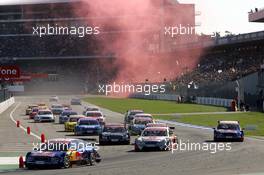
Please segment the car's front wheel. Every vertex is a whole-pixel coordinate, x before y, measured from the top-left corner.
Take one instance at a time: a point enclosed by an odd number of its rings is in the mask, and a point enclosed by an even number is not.
[[[90,166],[93,166],[95,163],[95,158],[96,160],[95,155],[93,152],[91,154],[90,152],[89,161]]]
[[[66,168],[70,168],[71,166],[70,158],[67,154],[64,158],[63,167]]]

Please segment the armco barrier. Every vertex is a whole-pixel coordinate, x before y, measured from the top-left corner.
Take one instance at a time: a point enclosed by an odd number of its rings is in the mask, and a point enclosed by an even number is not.
[[[0,115],[2,113],[12,105],[16,102],[15,101],[14,97],[12,97],[7,100],[0,103]]]
[[[230,107],[231,105],[232,99],[213,98],[211,98],[213,97],[196,97],[196,100],[194,102],[198,104],[210,105],[219,106]],[[130,94],[130,98],[148,99],[155,100],[162,100],[177,101],[179,96],[180,95],[172,94],[153,94],[147,95],[136,93],[138,94]]]
[[[199,104],[212,105],[219,106],[230,107],[232,100],[233,99],[224,99],[220,98],[204,97],[196,97],[196,103]]]
[[[179,96],[180,95],[170,94],[154,94],[146,95],[138,93],[136,94],[130,94],[130,96],[128,97],[133,98],[145,99],[158,100],[162,100],[177,101]]]

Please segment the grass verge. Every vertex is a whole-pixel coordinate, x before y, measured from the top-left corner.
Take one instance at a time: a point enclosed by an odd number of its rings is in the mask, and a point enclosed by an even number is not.
[[[125,113],[128,109],[141,109],[145,111],[147,113],[158,114],[179,113],[200,112],[220,112],[227,111],[227,109],[223,107],[209,106],[205,105],[189,104],[179,104],[175,102],[170,101],[152,100],[137,99],[119,98],[94,97],[91,97],[83,99],[88,102],[104,108],[110,109],[110,110],[121,113]]]
[[[209,114],[203,115],[196,115],[176,116],[155,116],[155,118],[160,119],[167,120],[171,120],[183,123],[186,123],[190,124],[203,126],[214,127],[216,126],[218,120],[235,120],[239,121],[242,127],[246,129],[245,134],[249,136],[264,136],[264,114],[259,112],[247,112],[243,113],[239,113],[221,114],[217,114],[207,115]]]

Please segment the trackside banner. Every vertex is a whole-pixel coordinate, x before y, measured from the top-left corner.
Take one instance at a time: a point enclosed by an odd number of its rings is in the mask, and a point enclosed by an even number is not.
[[[0,66],[0,78],[19,78],[20,76],[20,70],[18,66]]]

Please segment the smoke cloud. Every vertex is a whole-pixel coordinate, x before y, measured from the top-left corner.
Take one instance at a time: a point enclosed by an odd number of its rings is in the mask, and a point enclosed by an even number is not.
[[[102,65],[106,70],[117,69],[117,73],[114,82],[121,82],[133,83],[145,82],[147,78],[149,82],[163,82],[165,78],[168,81],[172,80],[181,75],[185,72],[192,69],[196,66],[202,51],[199,49],[188,50],[180,49],[173,51],[168,51],[174,42],[173,47],[177,47],[179,43],[186,41],[191,41],[195,34],[191,36],[186,36],[171,38],[164,36],[164,26],[174,26],[180,24],[194,23],[194,14],[189,14],[174,1],[166,0],[84,0],[83,4],[74,7],[74,11],[77,16],[86,16],[87,25],[100,26],[100,34],[95,38],[100,44],[100,49],[103,54],[112,54],[116,57],[111,64],[107,64]],[[165,43],[161,42],[165,39]]]

